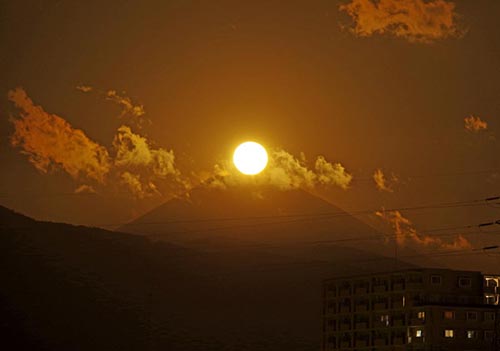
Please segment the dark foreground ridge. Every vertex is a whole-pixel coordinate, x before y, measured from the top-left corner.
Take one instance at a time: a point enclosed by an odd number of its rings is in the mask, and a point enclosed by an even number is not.
[[[36,221],[0,206],[0,234],[1,264],[0,304],[2,348],[21,350],[187,350],[191,351],[230,350],[318,350],[321,340],[321,279],[341,274],[354,274],[368,271],[365,263],[356,263],[356,258],[378,258],[359,250],[337,247],[328,251],[344,264],[330,263],[322,259],[305,261],[300,257],[252,247],[212,252],[151,240],[144,236],[107,231],[96,228]],[[383,270],[392,266],[393,260],[380,259],[372,270]]]

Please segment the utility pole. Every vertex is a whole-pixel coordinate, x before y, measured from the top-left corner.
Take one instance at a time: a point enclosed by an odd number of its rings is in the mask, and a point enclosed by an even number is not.
[[[495,305],[495,312],[494,331],[493,346],[493,350],[496,351],[500,350],[500,305]]]

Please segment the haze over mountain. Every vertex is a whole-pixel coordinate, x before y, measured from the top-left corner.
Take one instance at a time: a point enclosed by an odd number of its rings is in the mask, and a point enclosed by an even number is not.
[[[481,248],[490,245],[495,238],[493,234],[485,232],[478,235],[478,228],[440,230],[428,233],[416,230],[408,219],[396,211],[388,211],[385,215],[393,222],[382,232],[330,202],[302,189],[284,190],[269,186],[238,185],[225,187],[211,187],[201,186],[192,190],[187,198],[175,198],[170,200],[121,228],[121,231],[146,235],[155,240],[160,240],[207,252],[223,252],[250,255],[265,252],[270,254],[309,260],[321,259],[336,265],[351,264],[352,256],[344,260],[344,251],[339,249],[362,249],[373,254],[392,257],[393,265],[387,268],[399,269],[399,259],[417,265],[494,272],[498,270],[495,258],[481,253]],[[363,211],[374,216],[375,212]]]
[[[146,349],[191,350],[316,350],[319,346],[321,327],[321,301],[320,284],[322,279],[336,275],[358,273],[373,269],[382,270],[393,267],[393,259],[386,259],[357,250],[332,246],[330,252],[336,251],[337,257],[344,264],[330,264],[323,259],[307,260],[259,249],[209,252],[149,240],[143,236],[127,234],[86,227],[36,221],[0,207],[0,246],[2,250],[1,272],[3,279],[0,291],[2,312],[9,327],[2,329],[2,340],[18,349],[81,350],[142,350]],[[367,267],[365,259],[377,262],[376,268]],[[364,257],[357,261],[352,257]]]
[[[197,187],[191,192],[188,198],[175,198],[170,200],[128,224],[120,228],[121,231],[148,235],[149,237],[203,250],[239,250],[247,248],[257,248],[275,253],[330,260],[338,259],[337,246],[358,248],[368,243],[367,249],[381,255],[394,256],[394,244],[390,244],[389,235],[382,233],[329,202],[301,189],[283,191],[273,187],[252,186],[251,185],[222,188]],[[411,249],[405,249],[405,253],[416,253]]]

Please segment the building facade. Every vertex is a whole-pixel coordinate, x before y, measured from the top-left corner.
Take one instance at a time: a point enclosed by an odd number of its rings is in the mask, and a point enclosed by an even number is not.
[[[323,333],[322,350],[378,351],[399,350],[498,350],[499,340],[500,275],[485,275],[480,272],[447,270],[443,269],[413,269],[409,270],[360,276],[343,277],[326,280],[323,285]]]

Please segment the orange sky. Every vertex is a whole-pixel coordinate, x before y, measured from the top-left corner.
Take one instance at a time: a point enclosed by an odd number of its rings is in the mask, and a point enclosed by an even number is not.
[[[419,204],[476,199],[498,195],[500,170],[499,155],[500,71],[500,30],[497,26],[500,1],[382,0],[377,7],[369,0],[340,1],[302,1],[285,4],[277,1],[153,2],[37,2],[37,6],[16,1],[1,3],[0,48],[3,71],[0,83],[0,203],[37,218],[83,224],[122,223],[200,181],[224,171],[235,145],[248,139],[261,141],[274,155],[274,173],[265,180],[282,187],[306,186],[344,209],[377,209]],[[413,213],[410,221],[419,228],[477,223],[500,217],[497,209],[488,208],[454,209]],[[64,130],[55,145],[47,136]],[[130,142],[138,146],[130,153]]]

